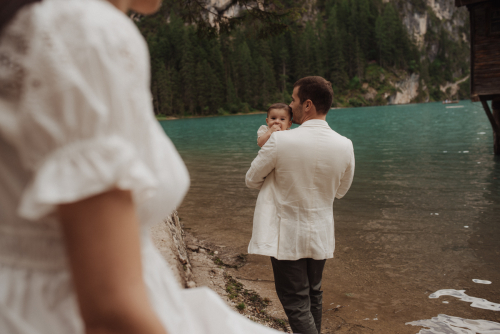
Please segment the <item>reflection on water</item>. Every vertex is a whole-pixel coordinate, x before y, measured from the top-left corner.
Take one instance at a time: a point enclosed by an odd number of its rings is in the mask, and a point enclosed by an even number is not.
[[[485,320],[474,320],[464,319],[443,314],[439,314],[438,316],[431,319],[415,321],[407,323],[409,325],[426,327],[429,329],[421,329],[417,334],[489,334],[500,333],[500,324]]]
[[[432,299],[438,298],[441,296],[450,296],[458,298],[463,301],[472,303],[470,306],[483,309],[496,311],[500,311],[500,304],[490,302],[485,299],[474,297],[469,296],[465,294],[465,290],[443,289],[435,292],[428,296]]]

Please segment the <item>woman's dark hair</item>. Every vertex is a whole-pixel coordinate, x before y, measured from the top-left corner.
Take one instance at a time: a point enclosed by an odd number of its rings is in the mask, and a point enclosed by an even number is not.
[[[333,102],[333,90],[330,82],[319,76],[308,76],[310,77],[305,77],[299,80],[294,84],[294,88],[298,86],[298,95],[301,104],[307,100],[311,100],[315,107],[318,114],[326,114],[330,109]]]
[[[287,110],[290,116],[290,120],[291,118],[292,120],[293,116],[292,110],[290,106],[284,103],[274,103],[268,108],[267,112],[267,116],[269,116],[269,112],[274,109],[282,109]]]
[[[27,5],[32,3],[42,1],[40,0],[0,0],[0,35],[5,27],[17,13],[21,8]]]

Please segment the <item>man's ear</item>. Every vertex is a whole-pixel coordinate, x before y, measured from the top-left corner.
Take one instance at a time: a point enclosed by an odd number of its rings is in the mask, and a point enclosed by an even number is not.
[[[311,100],[307,100],[303,103],[305,103],[305,109],[306,111],[310,111],[312,106],[312,102]]]

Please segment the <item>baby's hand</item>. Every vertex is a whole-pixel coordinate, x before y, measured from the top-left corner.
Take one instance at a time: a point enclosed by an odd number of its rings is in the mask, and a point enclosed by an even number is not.
[[[269,129],[272,133],[276,131],[281,131],[281,126],[279,124],[275,124]]]

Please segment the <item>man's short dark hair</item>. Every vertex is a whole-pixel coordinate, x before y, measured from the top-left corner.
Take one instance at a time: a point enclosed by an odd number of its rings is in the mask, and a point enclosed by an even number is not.
[[[268,108],[267,113],[268,118],[269,116],[269,112],[274,109],[283,109],[287,111],[288,111],[291,120],[293,116],[292,110],[290,106],[284,103],[274,103]]]
[[[318,114],[327,114],[330,109],[333,102],[333,90],[330,82],[319,76],[309,76],[303,78],[294,83],[294,88],[298,86],[298,96],[302,105],[306,100],[311,100],[315,107]]]

